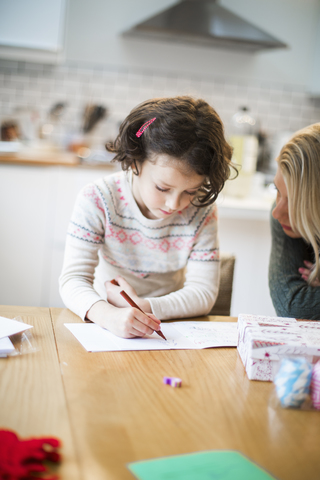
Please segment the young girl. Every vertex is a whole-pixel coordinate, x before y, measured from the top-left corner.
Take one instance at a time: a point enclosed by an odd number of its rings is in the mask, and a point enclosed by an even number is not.
[[[116,154],[114,160],[121,163],[122,171],[105,177],[85,187],[78,196],[68,231],[63,269],[60,279],[60,292],[65,305],[83,319],[89,319],[119,336],[127,338],[149,334],[160,330],[160,320],[206,315],[211,310],[217,297],[219,282],[219,250],[217,230],[217,210],[214,203],[230,173],[232,151],[225,139],[223,125],[217,113],[203,100],[186,96],[148,100],[136,107],[123,122],[115,142],[105,147]],[[119,293],[125,291],[147,315],[128,305]],[[114,278],[120,286],[110,283]]]
[[[273,209],[271,222],[272,232],[272,247],[269,268],[269,285],[271,297],[276,311],[279,316],[320,320],[320,265],[319,258],[320,236],[320,190],[319,186],[320,170],[320,122],[297,132],[292,138],[282,149],[278,158],[278,168],[274,181],[277,191],[276,204]]]

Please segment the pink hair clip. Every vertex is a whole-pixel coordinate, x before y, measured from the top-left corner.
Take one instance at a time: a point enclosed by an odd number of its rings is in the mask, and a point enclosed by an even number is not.
[[[151,124],[156,120],[156,117],[153,118],[149,120],[141,126],[139,130],[137,131],[136,135],[138,138],[141,137],[142,134],[150,125]]]

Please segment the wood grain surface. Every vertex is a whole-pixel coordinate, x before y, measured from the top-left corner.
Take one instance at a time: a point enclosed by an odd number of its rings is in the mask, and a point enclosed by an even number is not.
[[[86,480],[134,479],[126,467],[128,462],[165,456],[214,449],[237,450],[267,470],[280,480],[320,480],[320,412],[285,410],[272,404],[273,384],[269,382],[249,381],[235,348],[221,348],[201,350],[188,350],[87,353],[63,323],[80,322],[80,318],[64,309],[51,309],[65,391],[82,478]],[[162,383],[163,376],[177,376],[182,378],[182,388],[173,388]],[[231,320],[226,317],[210,317],[211,321]]]
[[[34,150],[29,152],[21,153],[0,153],[0,163],[20,164],[25,165],[41,165],[45,166],[52,165],[77,166],[80,164],[80,160],[74,153],[66,152],[54,152],[38,151]]]
[[[64,166],[69,167],[94,168],[100,168],[113,171],[114,169],[114,165],[108,162],[94,161],[88,162],[82,161],[76,154],[65,151],[43,151],[32,150],[19,153],[6,153],[0,152],[0,164],[24,165],[43,166]]]
[[[7,358],[0,358],[0,428],[12,430],[22,438],[53,436],[59,438],[63,444],[61,451],[64,459],[59,466],[49,471],[58,473],[61,479],[80,479],[79,463],[75,451],[62,379],[49,309],[45,308],[19,307],[0,306],[0,315],[9,318],[19,317],[26,323],[33,325],[31,343],[34,352]]]

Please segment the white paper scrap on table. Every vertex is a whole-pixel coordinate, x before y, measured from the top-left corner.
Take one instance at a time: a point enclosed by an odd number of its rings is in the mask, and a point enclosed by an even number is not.
[[[166,323],[162,322],[161,329],[167,341],[164,340],[154,332],[152,335],[140,338],[126,339],[118,337],[94,323],[66,323],[65,325],[88,352],[114,351],[163,350],[170,349],[199,349],[215,347],[237,347],[237,322],[212,322],[190,321],[177,321],[179,322]]]
[[[15,334],[20,333],[28,329],[33,328],[33,326],[19,321],[0,316],[0,339],[6,337],[8,337]]]
[[[0,357],[7,357],[8,354],[12,353],[15,349],[15,348],[11,341],[8,337],[5,337],[0,339]]]

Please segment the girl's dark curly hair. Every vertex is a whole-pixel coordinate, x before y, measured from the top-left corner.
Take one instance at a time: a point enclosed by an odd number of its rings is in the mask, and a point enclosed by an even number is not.
[[[230,175],[231,167],[238,173],[231,161],[232,149],[225,139],[223,124],[218,114],[206,101],[186,96],[178,96],[170,98],[158,98],[147,100],[133,109],[120,126],[119,133],[114,142],[107,143],[106,147],[108,151],[116,153],[113,161],[120,162],[123,170],[127,170],[131,167],[134,172],[146,159],[151,161],[152,155],[165,154],[185,163],[186,172],[191,171],[207,177],[196,198],[199,203],[198,208],[213,204]],[[139,138],[135,135],[143,124],[155,117],[157,118],[143,133]]]

